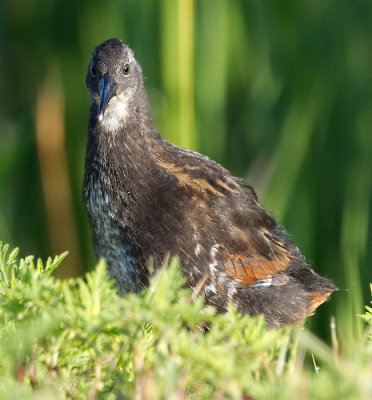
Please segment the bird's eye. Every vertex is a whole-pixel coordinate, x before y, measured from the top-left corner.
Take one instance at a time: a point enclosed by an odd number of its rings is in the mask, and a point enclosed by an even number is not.
[[[92,64],[90,68],[90,72],[93,77],[95,77],[97,75],[97,71],[94,65]]]
[[[128,75],[130,71],[130,67],[128,63],[126,63],[123,68],[123,73],[124,75]]]

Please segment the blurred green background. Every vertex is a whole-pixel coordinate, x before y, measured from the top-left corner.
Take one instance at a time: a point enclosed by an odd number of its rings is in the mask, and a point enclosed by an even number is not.
[[[319,333],[328,331],[330,314],[336,315],[340,335],[350,340],[361,334],[362,325],[355,317],[369,301],[369,284],[372,280],[371,229],[372,145],[372,1],[288,0],[289,1],[210,0],[196,1],[116,0],[105,2],[91,1],[1,0],[0,8],[0,240],[21,247],[22,254],[33,254],[42,257],[68,250],[71,254],[58,272],[63,277],[80,274],[95,264],[85,212],[80,197],[83,172],[89,102],[84,83],[86,70],[94,47],[110,37],[119,37],[133,48],[142,66],[156,125],[163,136],[174,143],[200,151],[221,163],[236,175],[243,176],[255,187],[262,202],[290,232],[294,240],[319,272],[335,281],[340,289],[310,322]]]

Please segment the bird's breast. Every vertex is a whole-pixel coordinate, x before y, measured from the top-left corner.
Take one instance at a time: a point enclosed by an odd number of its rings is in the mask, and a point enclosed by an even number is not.
[[[137,292],[143,289],[144,283],[147,279],[146,271],[143,271],[143,277],[138,272],[136,266],[138,265],[140,257],[140,249],[127,237],[127,222],[120,213],[120,208],[117,204],[109,188],[111,183],[108,177],[99,175],[92,174],[86,178],[83,193],[83,197],[86,207],[92,231],[94,247],[97,257],[106,259],[108,272],[111,278],[116,280],[120,295],[130,291]]]

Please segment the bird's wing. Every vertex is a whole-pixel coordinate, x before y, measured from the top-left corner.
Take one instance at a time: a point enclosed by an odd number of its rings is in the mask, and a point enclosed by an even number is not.
[[[270,286],[272,277],[278,273],[287,269],[296,255],[293,249],[289,249],[284,241],[263,230],[259,230],[255,233],[243,232],[239,236],[232,234],[226,246],[221,247],[216,255],[229,276],[241,284],[260,286]]]
[[[190,194],[190,203],[195,205],[195,209],[202,210],[201,214],[207,218],[210,225],[210,233],[214,236],[216,241],[210,249],[211,263],[211,275],[217,269],[224,271],[232,278],[242,284],[262,286],[269,283],[272,276],[287,269],[294,257],[301,257],[294,245],[280,231],[274,218],[258,203],[257,198],[252,188],[241,180],[231,176],[229,172],[219,165],[207,158],[199,154],[183,150],[170,145],[168,152],[154,154],[157,163],[168,175],[177,178],[177,186],[187,189]]]
[[[277,226],[272,230],[258,229],[254,230],[250,229],[250,234],[245,232],[243,241],[240,234],[237,247],[236,243],[237,239],[233,234],[228,247],[220,247],[215,256],[223,266],[228,276],[243,286],[256,287],[279,286],[287,284],[289,276],[296,276],[296,280],[302,284],[309,296],[309,303],[306,309],[306,315],[311,315],[317,307],[325,301],[333,291],[337,289],[332,283],[316,274],[310,267],[297,248],[289,239],[283,229]],[[291,269],[290,274],[278,274],[287,270]]]

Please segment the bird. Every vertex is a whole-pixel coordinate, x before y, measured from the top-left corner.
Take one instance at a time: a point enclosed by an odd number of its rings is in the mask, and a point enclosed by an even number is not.
[[[315,272],[284,229],[260,203],[253,188],[242,179],[232,176],[228,170],[204,155],[177,146],[163,139],[155,128],[144,84],[142,70],[131,49],[119,39],[114,38],[105,41],[93,50],[86,77],[86,84],[92,103],[90,107],[83,188],[82,195],[91,229],[93,245],[97,256],[105,259],[109,276],[114,280],[119,295],[123,296],[130,292],[139,293],[149,285],[150,263],[158,270],[167,256],[177,256],[185,283],[195,296],[203,296],[206,305],[213,305],[219,313],[226,312],[228,303],[232,302],[240,313],[254,315],[263,314],[268,328],[301,323],[338,288],[333,283]]]

